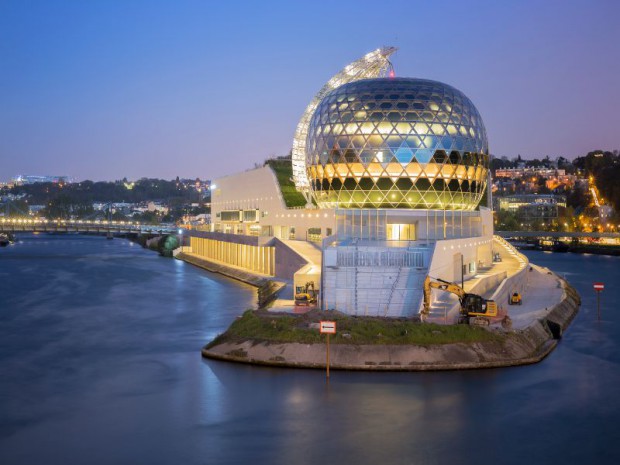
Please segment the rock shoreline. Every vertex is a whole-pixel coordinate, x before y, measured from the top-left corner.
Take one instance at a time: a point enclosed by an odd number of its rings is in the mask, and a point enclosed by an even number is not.
[[[502,342],[487,342],[442,344],[427,346],[403,345],[375,345],[331,344],[330,349],[330,369],[343,370],[384,371],[426,371],[492,368],[532,364],[541,361],[557,346],[559,340],[577,313],[580,303],[579,294],[564,280],[560,278],[564,291],[562,300],[550,310],[545,318],[533,321],[526,329],[506,333],[506,339]],[[251,340],[240,342],[224,342],[210,347],[206,345],[202,350],[202,357],[225,361],[277,367],[326,369],[326,344],[279,343]]]

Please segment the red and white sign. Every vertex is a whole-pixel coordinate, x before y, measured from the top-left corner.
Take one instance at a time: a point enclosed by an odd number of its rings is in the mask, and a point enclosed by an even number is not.
[[[595,291],[600,291],[604,290],[604,283],[600,282],[596,282],[592,284],[594,285],[593,286]]]
[[[334,321],[320,321],[320,333],[325,334],[336,334],[336,322]]]

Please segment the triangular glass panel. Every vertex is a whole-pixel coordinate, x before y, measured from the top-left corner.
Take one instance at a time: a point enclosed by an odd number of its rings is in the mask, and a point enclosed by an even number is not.
[[[428,149],[417,149],[414,154],[416,159],[419,163],[425,164],[429,163],[430,160],[434,152]]]

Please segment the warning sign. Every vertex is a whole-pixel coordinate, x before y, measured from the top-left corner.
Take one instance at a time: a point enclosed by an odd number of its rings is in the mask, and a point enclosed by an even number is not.
[[[334,321],[320,321],[320,333],[325,334],[336,334],[336,322]]]

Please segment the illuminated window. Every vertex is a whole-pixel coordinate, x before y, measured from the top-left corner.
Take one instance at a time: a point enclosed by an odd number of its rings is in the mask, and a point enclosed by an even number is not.
[[[412,241],[416,240],[416,224],[391,224],[387,223],[387,240],[404,241]]]

